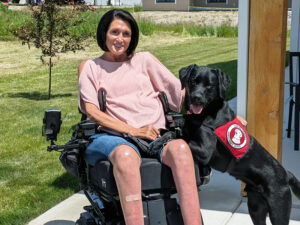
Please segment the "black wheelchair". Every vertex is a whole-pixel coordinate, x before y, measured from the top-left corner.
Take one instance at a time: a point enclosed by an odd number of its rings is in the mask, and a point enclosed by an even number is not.
[[[84,207],[85,212],[81,213],[80,218],[76,221],[76,225],[121,225],[125,224],[114,178],[112,166],[109,161],[98,161],[95,166],[88,165],[85,161],[83,154],[90,142],[90,137],[97,132],[97,124],[87,120],[84,114],[82,120],[74,126],[72,136],[69,142],[64,145],[57,145],[54,143],[57,139],[61,124],[61,111],[57,109],[47,109],[43,121],[43,133],[46,137],[47,141],[52,141],[47,151],[60,151],[60,160],[66,171],[80,178],[81,187],[90,203],[90,205]],[[159,159],[153,158],[146,158],[142,157],[142,162],[140,170],[141,174],[142,192],[142,199],[145,225],[184,225],[180,210],[179,204],[176,198],[176,189],[170,168],[160,163]],[[181,128],[184,122],[184,116],[169,111],[167,99],[165,94],[161,93],[160,98],[163,104],[166,116],[167,126],[168,130],[174,132],[178,138],[181,136]],[[195,164],[195,173],[198,190],[200,191],[200,186],[209,182],[211,172],[210,168]]]

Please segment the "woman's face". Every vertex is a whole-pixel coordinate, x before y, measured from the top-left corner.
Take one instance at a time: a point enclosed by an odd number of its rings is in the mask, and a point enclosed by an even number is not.
[[[108,49],[110,54],[112,54],[112,57],[118,57],[116,58],[125,57],[127,58],[127,56],[126,52],[130,44],[131,38],[131,29],[130,24],[126,21],[122,20],[118,18],[115,18],[111,23],[106,34],[106,45]]]

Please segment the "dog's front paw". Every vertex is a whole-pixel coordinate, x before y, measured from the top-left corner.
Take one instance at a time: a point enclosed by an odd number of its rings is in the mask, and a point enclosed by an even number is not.
[[[199,162],[202,165],[208,165],[210,158],[210,156],[207,150],[203,148],[201,148],[200,144],[199,144],[195,141],[191,140],[189,143],[189,147],[190,147],[194,157],[195,161]]]

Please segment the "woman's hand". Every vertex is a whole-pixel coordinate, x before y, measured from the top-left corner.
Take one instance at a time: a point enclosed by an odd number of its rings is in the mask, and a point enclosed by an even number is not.
[[[160,134],[159,130],[152,125],[150,125],[140,128],[135,128],[129,132],[132,136],[139,138],[151,140],[155,140],[156,138],[160,136]]]
[[[236,116],[237,119],[245,126],[247,126],[247,122],[244,118],[240,116]]]

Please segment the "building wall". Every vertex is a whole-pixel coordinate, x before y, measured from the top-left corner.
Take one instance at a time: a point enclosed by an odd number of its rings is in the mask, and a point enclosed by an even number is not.
[[[142,5],[143,3],[143,10],[146,11],[151,11],[149,10],[158,11],[188,11],[189,9],[190,4],[190,0],[175,0],[175,3],[168,3],[156,2],[156,0],[143,0]]]
[[[238,8],[238,1],[240,0],[226,0],[226,3],[219,2],[213,3],[211,2],[210,4],[209,0],[192,0],[191,2],[191,6],[205,7],[209,7],[232,8]]]
[[[111,4],[114,6],[141,6],[142,4],[142,0],[111,0]],[[87,5],[106,6],[108,1],[106,0],[84,0]]]
[[[146,11],[189,11],[189,7],[191,6],[198,7],[206,7],[227,8],[238,8],[238,4],[239,0],[230,0],[226,0],[226,3],[218,2],[212,3],[214,2],[209,2],[209,0],[175,0],[175,3],[157,3],[156,0],[142,0],[143,10]],[[291,8],[291,0],[288,0],[288,7]]]
[[[226,3],[220,3],[222,2],[214,3],[210,3],[209,0],[191,0],[191,6],[206,7],[230,8],[238,8],[238,4],[239,0],[231,0],[226,0]],[[291,8],[291,1],[293,0],[288,0],[288,7]],[[244,1],[242,0],[240,0],[240,1]],[[148,0],[143,0],[146,1]]]
[[[111,0],[112,5],[117,6],[133,6],[137,5],[141,6],[142,4],[142,0]]]

